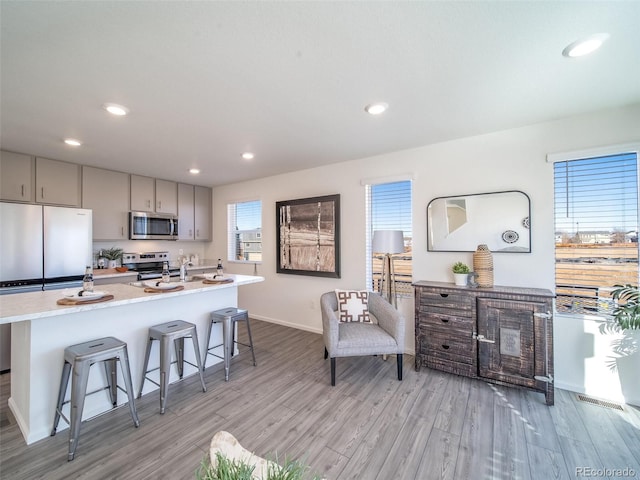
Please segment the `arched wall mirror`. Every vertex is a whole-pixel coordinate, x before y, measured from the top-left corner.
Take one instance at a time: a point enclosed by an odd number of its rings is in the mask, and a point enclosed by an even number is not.
[[[474,252],[479,244],[486,244],[492,252],[521,253],[531,253],[530,216],[530,199],[523,191],[505,191],[488,193],[434,198],[427,207],[427,227],[428,251]]]

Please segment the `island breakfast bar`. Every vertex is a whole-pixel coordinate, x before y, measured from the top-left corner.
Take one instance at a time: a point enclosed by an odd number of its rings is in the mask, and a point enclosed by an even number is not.
[[[235,281],[216,285],[203,284],[202,279],[180,284],[184,286],[183,290],[158,293],[146,293],[144,288],[127,284],[110,284],[95,288],[115,296],[111,301],[83,305],[61,306],[55,303],[64,296],[62,289],[0,296],[0,324],[12,323],[11,390],[9,405],[28,445],[50,435],[63,363],[63,350],[71,345],[111,335],[127,343],[134,389],[140,384],[149,326],[179,319],[196,324],[201,353],[206,352],[207,332],[211,312],[226,307],[237,307],[238,287],[264,281],[263,276],[229,275]],[[82,420],[110,410],[112,406],[106,393],[87,396]],[[105,371],[97,366],[91,369],[87,393],[100,389],[106,384]],[[222,330],[213,328],[211,345],[222,344]],[[145,382],[143,395],[159,388],[151,382]],[[184,376],[195,374],[198,370],[185,362]],[[150,368],[157,366],[159,354],[154,350],[151,355]],[[185,349],[185,359],[195,364],[192,349]],[[126,404],[127,396],[120,391],[117,403]],[[170,382],[178,379],[177,371],[172,369]],[[60,430],[68,427],[65,422],[60,422]],[[121,386],[121,373],[118,366],[118,379]]]

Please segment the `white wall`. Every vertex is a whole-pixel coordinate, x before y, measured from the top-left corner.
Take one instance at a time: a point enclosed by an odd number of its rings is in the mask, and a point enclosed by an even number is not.
[[[241,288],[239,303],[255,317],[316,332],[321,332],[319,298],[322,293],[337,288],[365,288],[365,194],[361,179],[383,180],[406,174],[413,175],[413,258],[414,280],[452,281],[449,267],[458,260],[472,264],[472,253],[426,252],[426,206],[434,197],[519,189],[531,198],[532,254],[494,253],[494,284],[554,289],[553,165],[545,161],[548,153],[577,150],[598,146],[627,143],[640,140],[640,104],[571,118],[473,137],[251,181],[214,188],[214,240],[204,253],[209,258],[226,258],[226,204],[233,202],[260,199],[263,206],[263,261],[257,272],[266,278],[266,282]],[[275,201],[336,194],[341,194],[341,279],[332,279],[276,273]],[[564,350],[556,345],[556,365],[564,365],[556,384],[577,389],[579,385],[596,384],[584,367],[584,358]],[[225,266],[229,272],[252,274],[254,265],[229,264]],[[413,306],[410,300],[401,303],[400,308],[412,325]],[[561,318],[555,318],[556,339],[563,338],[566,329]],[[600,395],[609,398],[618,394],[609,388]],[[408,341],[408,351],[412,351],[413,340]]]

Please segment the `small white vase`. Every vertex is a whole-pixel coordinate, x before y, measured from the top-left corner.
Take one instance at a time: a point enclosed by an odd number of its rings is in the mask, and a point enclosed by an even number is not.
[[[108,268],[111,269],[115,269],[117,266],[117,260],[108,260]]]
[[[456,286],[466,286],[468,282],[468,274],[466,273],[454,273],[454,281]]]

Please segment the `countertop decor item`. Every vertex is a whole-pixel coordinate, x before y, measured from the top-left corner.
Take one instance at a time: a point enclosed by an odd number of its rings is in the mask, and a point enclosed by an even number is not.
[[[454,275],[454,279],[455,285],[460,286],[466,286],[468,283],[468,276],[470,272],[470,268],[465,263],[461,262],[457,262],[453,265],[452,270]]]
[[[103,250],[100,256],[108,261],[108,268],[116,268],[117,264],[117,261],[122,259],[123,253],[123,249],[116,247],[111,247],[111,248]]]
[[[476,275],[476,281],[479,287],[492,287],[494,282],[494,270],[492,253],[491,252],[486,244],[479,244],[473,255],[473,264],[474,272]]]

